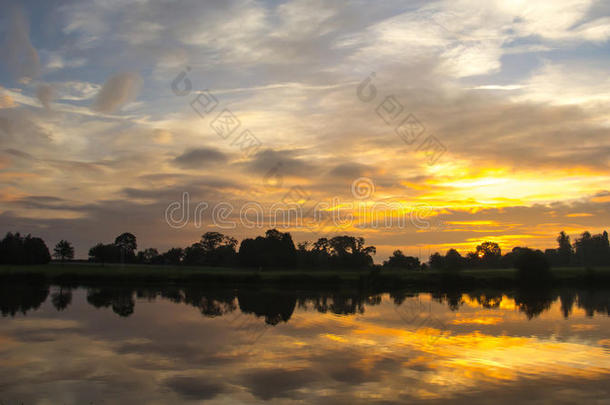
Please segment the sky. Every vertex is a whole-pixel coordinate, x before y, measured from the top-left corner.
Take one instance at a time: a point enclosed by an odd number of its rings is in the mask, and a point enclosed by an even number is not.
[[[127,231],[136,234],[139,248],[188,246],[208,231],[219,231],[240,239],[257,235],[272,227],[291,232],[296,242],[344,234],[360,235],[377,248],[377,263],[397,249],[421,257],[453,247],[465,253],[484,240],[497,241],[505,252],[515,246],[554,247],[556,234],[563,229],[574,238],[585,229],[597,234],[610,225],[610,74],[610,2],[586,0],[528,1],[222,1],[0,1],[0,229],[42,236],[50,247],[63,238],[74,243],[78,258],[86,258],[88,248]],[[301,211],[301,222],[285,215],[293,205]]]

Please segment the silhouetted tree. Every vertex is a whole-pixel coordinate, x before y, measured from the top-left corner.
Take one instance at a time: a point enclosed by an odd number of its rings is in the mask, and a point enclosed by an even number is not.
[[[465,259],[466,265],[467,267],[472,268],[479,267],[481,263],[481,261],[479,257],[476,252],[468,252],[466,255]]]
[[[49,250],[44,241],[40,238],[27,235],[24,240],[24,246],[27,264],[45,264],[50,262],[51,258]]]
[[[376,252],[376,248],[373,246],[366,247],[364,238],[360,237],[354,237],[346,235],[341,236],[336,236],[329,240],[329,243],[331,255],[331,263],[334,267],[349,268],[362,268],[372,266],[373,262],[372,254],[373,256]]]
[[[257,237],[256,239],[252,239],[248,238],[242,240],[240,244],[238,255],[239,262],[242,266],[249,267],[255,267],[262,266],[263,262],[263,257],[260,248],[262,248],[262,241],[260,241],[261,237]]]
[[[478,259],[481,266],[486,267],[498,267],[500,263],[501,254],[501,250],[498,244],[494,242],[486,241],[476,247],[476,256]]]
[[[127,232],[116,237],[114,244],[120,248],[129,251],[134,252],[137,248],[137,243],[135,235]]]
[[[115,238],[114,245],[118,247],[121,255],[120,260],[122,262],[131,262],[135,261],[135,253],[137,246],[136,236],[128,232],[125,232]]]
[[[0,263],[5,264],[47,264],[51,259],[49,251],[44,241],[40,238],[29,235],[23,237],[18,233],[13,234],[9,232],[0,243]]]
[[[453,249],[449,249],[445,255],[444,262],[444,267],[446,270],[455,271],[462,269],[464,265],[464,259],[457,250]]]
[[[331,250],[330,244],[328,239],[323,237],[318,239],[317,241],[311,244],[307,242],[299,245],[298,253],[299,257],[299,262],[303,267],[318,268],[327,268],[330,266]]]
[[[419,258],[408,256],[406,256],[399,250],[394,251],[392,256],[389,257],[387,261],[384,261],[383,266],[389,268],[399,268],[409,270],[418,270],[421,268],[421,264]]]
[[[313,256],[310,249],[311,242],[307,241],[297,243],[297,263],[299,267],[310,268],[316,267],[313,260]]]
[[[545,249],[544,254],[547,259],[552,266],[558,266],[562,265],[562,261],[558,252],[558,249]],[[512,265],[508,267],[513,267]]]
[[[244,239],[240,245],[239,252],[239,261],[243,266],[252,267],[294,267],[297,263],[297,252],[290,233],[283,233],[275,229],[267,230],[264,238],[260,236],[254,239]]]
[[[64,240],[60,240],[55,246],[53,256],[57,259],[63,262],[67,259],[70,260],[74,258],[74,248],[68,241]]]
[[[273,229],[266,231],[265,240],[263,245],[267,256],[265,260],[269,263],[276,262],[278,266],[284,266],[288,267],[296,265],[296,249],[291,234],[287,232],[285,233],[281,232],[276,229]]]
[[[501,267],[506,268],[516,268],[516,259],[523,249],[527,249],[526,248],[520,247],[515,247],[510,251],[512,252],[507,253],[501,257],[500,264],[501,262]]]
[[[160,264],[162,261],[162,259],[158,252],[156,248],[148,248],[138,252],[137,257],[137,262],[144,264]]]
[[[171,248],[166,252],[161,255],[163,259],[163,263],[173,265],[177,265],[181,264],[184,256],[184,250],[181,248]]]
[[[439,270],[453,271],[457,271],[463,268],[467,261],[467,259],[463,258],[457,250],[453,249],[449,249],[444,256],[437,252],[431,255],[429,259],[429,264],[431,268]],[[478,255],[476,260],[479,260]]]
[[[580,264],[587,266],[596,265],[610,264],[610,249],[608,237],[608,234],[605,230],[603,233],[592,236],[588,231],[582,233],[580,238],[575,241],[574,245],[576,253],[576,256]]]
[[[0,243],[0,261],[4,264],[25,264],[25,250],[23,244],[23,237],[18,233],[14,233],[8,232],[4,238]]]
[[[444,258],[440,253],[436,252],[430,256],[428,263],[431,269],[440,270],[444,268]]]
[[[525,248],[516,248],[512,250],[515,252],[515,257],[514,264],[518,271],[518,274],[521,280],[527,282],[536,282],[546,280],[549,276],[550,264],[542,251]]]
[[[218,232],[206,232],[202,237],[200,241],[185,249],[183,260],[185,264],[192,265],[221,266],[229,266],[235,263],[236,259],[236,254],[235,247],[237,244],[237,240]]]
[[[123,257],[122,251],[117,245],[113,244],[105,244],[99,243],[93,247],[89,251],[89,260],[94,262],[103,263],[119,263]]]
[[[558,245],[557,252],[557,264],[562,265],[568,265],[572,263],[574,254],[574,250],[572,246],[570,241],[570,237],[563,231],[561,231],[557,238]]]

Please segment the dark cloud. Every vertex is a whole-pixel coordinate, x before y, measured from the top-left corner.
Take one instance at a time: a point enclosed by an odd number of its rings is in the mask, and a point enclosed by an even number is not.
[[[95,99],[92,108],[96,111],[107,113],[113,113],[125,104],[134,100],[139,92],[142,80],[138,73],[125,72],[127,73],[119,73],[107,79]]]
[[[268,400],[275,398],[291,398],[295,399],[299,397],[298,393],[296,392],[299,388],[306,387],[319,378],[316,372],[309,370],[293,370],[277,368],[278,369],[253,369],[242,374],[242,379],[252,394],[261,399]]]
[[[222,164],[227,161],[227,156],[218,150],[213,148],[197,148],[188,150],[173,160],[174,164],[182,168],[194,169],[201,168],[209,168],[215,165]]]
[[[330,175],[340,177],[352,179],[356,178],[361,176],[370,175],[374,172],[374,168],[371,166],[359,163],[353,162],[349,162],[347,163],[343,163],[336,166],[329,172]]]
[[[17,157],[28,160],[31,160],[36,159],[33,156],[28,153],[15,149],[9,148],[4,150],[4,153]]]
[[[195,400],[206,400],[211,399],[224,392],[227,390],[223,384],[211,381],[208,377],[202,378],[183,376],[177,376],[165,380],[165,385],[184,397]]]
[[[44,162],[50,166],[61,170],[66,172],[70,172],[74,176],[77,174],[89,174],[93,175],[98,174],[102,174],[106,169],[103,164],[99,163],[84,162],[80,161],[58,160],[45,160]]]
[[[40,209],[63,210],[72,211],[79,210],[81,207],[61,198],[52,196],[29,196],[27,197],[21,198],[15,201],[10,202],[9,204],[30,209]]]
[[[257,153],[248,162],[236,164],[246,171],[264,175],[268,175],[272,172],[277,173],[278,176],[311,177],[319,174],[320,168],[315,164],[303,158],[299,157],[300,150],[277,150],[267,149]]]
[[[40,70],[40,62],[38,54],[31,42],[29,33],[30,25],[23,10],[19,7],[13,4],[3,4],[4,16],[3,20],[6,30],[4,34],[4,41],[0,49],[1,58],[7,69],[16,79],[31,79],[37,76]]]
[[[46,84],[38,84],[36,91],[36,96],[41,103],[46,109],[50,109],[50,104],[53,100],[55,96],[55,92],[54,88],[50,85]]]

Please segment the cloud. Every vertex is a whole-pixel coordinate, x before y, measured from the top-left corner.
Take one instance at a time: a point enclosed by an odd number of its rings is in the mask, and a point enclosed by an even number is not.
[[[279,200],[295,185],[322,201],[332,196],[351,198],[350,183],[360,175],[374,179],[377,198],[399,198],[411,202],[425,200],[450,209],[467,205],[474,210],[497,203],[501,206],[531,205],[555,200],[570,201],[607,187],[610,149],[608,134],[610,90],[604,52],[609,7],[588,0],[559,2],[555,4],[468,0],[425,2],[346,3],[311,0],[264,2],[245,0],[206,2],[187,0],[177,5],[153,0],[144,2],[84,1],[36,10],[36,22],[57,16],[57,25],[50,37],[37,37],[45,28],[33,30],[31,41],[22,23],[13,38],[39,45],[45,85],[55,89],[55,98],[31,84],[0,91],[0,125],[0,140],[5,147],[28,152],[31,162],[9,153],[4,153],[2,180],[12,181],[7,195],[67,195],[86,204],[106,232],[121,232],[124,221],[108,221],[102,205],[115,206],[118,199],[154,201],[156,205],[123,207],[147,223],[159,220],[168,202],[179,199],[183,191],[228,201],[255,199],[266,205]],[[391,94],[425,126],[425,136],[434,135],[449,149],[438,164],[429,167],[413,145],[407,145],[378,114],[378,105]],[[454,229],[444,234],[362,232],[374,245],[381,241],[393,248],[405,243],[439,243],[440,239],[462,243],[477,235],[477,228],[462,232]],[[242,126],[230,139],[220,140],[208,124],[225,105],[239,117]],[[188,105],[197,92],[208,87],[221,104],[203,121]],[[233,141],[243,129],[249,129],[265,146],[256,155],[243,156]],[[187,97],[174,97],[168,84],[187,66],[193,92]],[[159,247],[184,240],[178,233],[164,239],[168,228],[161,222],[154,229],[138,224],[143,237],[158,237]],[[374,70],[377,98],[367,104],[356,96],[356,86]],[[39,220],[52,227],[54,218],[70,229],[63,212],[47,208]],[[31,200],[11,205],[15,215],[36,218]],[[526,225],[519,232],[530,232],[537,218],[522,213]],[[54,114],[39,110],[53,101]],[[145,79],[147,88],[140,96],[137,89]],[[106,115],[130,107],[129,114]],[[91,238],[85,231],[74,231],[80,238]],[[568,217],[587,225],[586,217]],[[222,167],[223,179],[211,173]],[[0,29],[8,34],[8,20]],[[311,238],[298,230],[297,238]],[[236,230],[239,239],[248,231]],[[282,180],[273,183],[274,172]],[[501,213],[489,220],[501,221]]]
[[[172,143],[173,137],[172,133],[170,131],[162,129],[155,129],[153,132],[153,141],[158,144],[163,145]]]
[[[194,149],[188,150],[174,159],[173,163],[177,166],[184,168],[194,169],[198,168],[209,167],[213,165],[225,163],[227,159],[226,155],[216,149],[210,148],[198,148]]]
[[[0,86],[0,109],[12,108],[16,106],[17,105],[14,101],[10,94],[8,94],[2,93],[2,89]]]
[[[353,179],[366,175],[370,175],[374,170],[374,168],[368,165],[363,164],[354,162],[350,162],[346,163],[343,163],[336,166],[329,172],[330,175],[344,178]]]
[[[45,124],[44,120],[32,111],[24,108],[13,108],[0,110],[0,137],[5,134],[4,145],[16,148],[26,150],[31,153],[39,149],[46,149],[50,152],[49,148],[52,135]]]
[[[532,72],[531,76],[525,80],[521,86],[523,91],[513,97],[514,101],[533,101],[539,103],[548,103],[560,105],[586,105],[592,103],[599,103],[610,104],[610,80],[608,76],[606,67],[589,62],[585,63],[572,61],[554,62],[547,60],[541,67]]]
[[[36,96],[43,106],[48,110],[50,109],[50,104],[55,97],[55,92],[54,88],[50,85],[42,83],[37,86],[36,92]]]
[[[110,113],[114,112],[120,108],[125,104],[135,99],[139,91],[142,80],[138,74],[128,72],[117,74],[111,77],[105,82],[95,99],[92,108],[96,111],[106,113]]]
[[[306,386],[317,380],[320,377],[315,373],[309,370],[294,370],[275,368],[277,369],[256,369],[245,372],[242,376],[245,386],[249,389],[252,394],[261,399],[268,400],[275,398],[290,398],[295,399],[299,397],[298,389]]]
[[[25,152],[19,150],[8,148],[10,149],[5,149],[3,152],[10,155],[23,159],[30,160],[34,160],[35,158],[31,155]]]
[[[0,54],[8,69],[12,73],[15,78],[25,81],[28,81],[37,76],[40,70],[40,63],[38,54],[31,42],[29,34],[29,23],[22,9],[16,6],[8,6],[5,10],[5,22],[7,29],[5,36],[5,40],[0,50]]]
[[[76,68],[84,66],[88,60],[86,58],[78,57],[70,59],[65,59],[63,55],[57,52],[41,51],[40,54],[41,54],[44,66],[47,71],[53,71],[62,69],[67,68]]]
[[[92,99],[100,92],[102,86],[94,83],[78,81],[66,81],[62,82],[56,82],[52,83],[53,87],[57,90],[58,97],[62,100],[75,101],[80,101]]]
[[[220,383],[210,381],[208,377],[201,378],[186,376],[175,376],[165,380],[164,384],[174,391],[187,398],[195,400],[209,400],[226,391],[226,389],[224,385]]]
[[[244,167],[246,171],[268,175],[271,171],[276,172],[280,176],[309,177],[316,174],[319,169],[311,162],[299,157],[299,150],[290,149],[278,150],[267,149],[261,151],[256,154],[248,161],[237,165]]]

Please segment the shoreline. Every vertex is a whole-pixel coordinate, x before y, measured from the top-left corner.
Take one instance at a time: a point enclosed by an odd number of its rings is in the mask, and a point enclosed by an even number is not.
[[[393,269],[333,270],[315,269],[267,269],[262,271],[244,268],[160,266],[130,264],[126,265],[116,264],[53,263],[45,265],[0,265],[0,281],[35,279],[52,283],[65,284],[75,284],[97,282],[191,283],[254,285],[282,285],[315,287],[348,286],[367,288],[392,288],[403,287],[426,288],[450,287],[463,288],[494,287],[509,287],[521,285],[516,269],[466,269],[456,272],[445,272],[432,270],[420,271]],[[610,285],[610,267],[587,269],[580,267],[552,268],[550,278],[535,286],[587,286]]]

